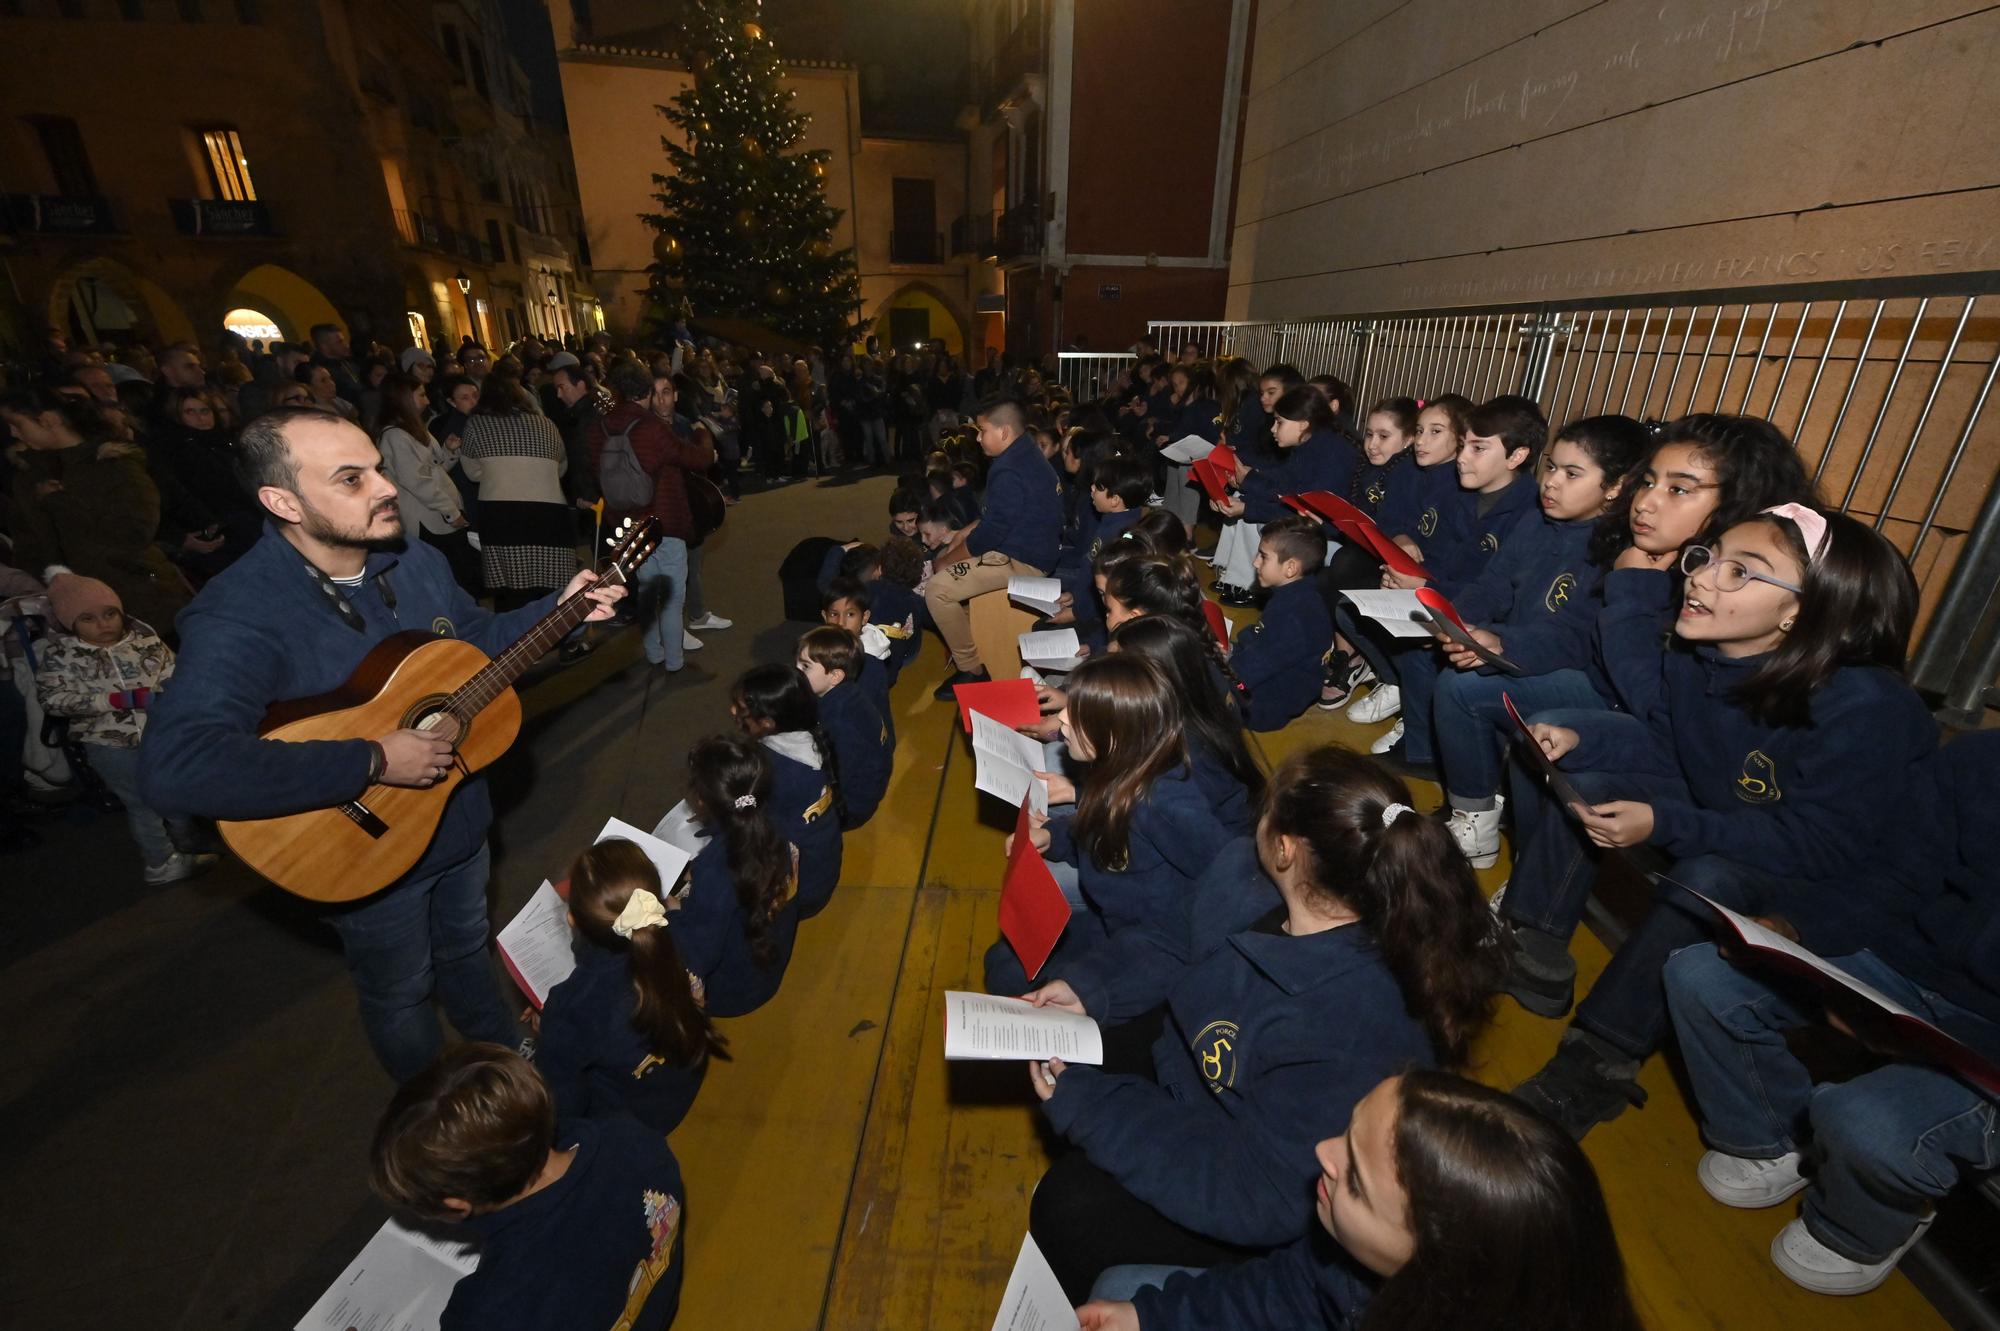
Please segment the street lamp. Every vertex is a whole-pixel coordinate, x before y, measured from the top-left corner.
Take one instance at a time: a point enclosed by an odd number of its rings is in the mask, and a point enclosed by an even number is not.
[[[454,279],[462,294],[469,295],[473,279],[461,268],[455,275]]]

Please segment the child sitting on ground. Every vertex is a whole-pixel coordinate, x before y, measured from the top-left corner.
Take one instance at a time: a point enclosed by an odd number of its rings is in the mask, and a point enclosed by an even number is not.
[[[822,600],[822,621],[826,625],[842,629],[854,637],[863,650],[863,660],[852,678],[886,720],[890,712],[888,695],[891,679],[887,664],[893,644],[886,630],[873,623],[873,595],[868,585],[856,577],[837,578],[827,589]]]
[[[1333,636],[1333,623],[1312,579],[1323,563],[1325,542],[1315,521],[1296,514],[1264,524],[1253,566],[1259,586],[1270,594],[1260,622],[1238,634],[1230,659],[1231,668],[1249,692],[1244,725],[1252,731],[1277,731],[1318,700],[1322,674],[1321,663]]]
[[[516,1053],[491,1043],[468,1043],[453,1048],[395,1094],[377,1129],[371,1153],[371,1187],[390,1206],[421,1219],[458,1225],[480,1248],[479,1269],[459,1280],[439,1321],[442,1331],[503,1325],[525,1331],[614,1324],[638,1331],[665,1331],[677,1313],[683,1273],[681,1223],[685,1192],[677,1162],[661,1135],[628,1118],[568,1121],[558,1126],[552,1097],[533,1067]]]
[[[868,659],[856,637],[844,628],[829,625],[810,630],[800,638],[797,665],[818,700],[820,725],[835,751],[845,800],[841,824],[844,831],[864,825],[878,807],[889,783],[895,743],[889,723],[857,679]]]
[[[670,1134],[693,1105],[712,1055],[723,1053],[727,1045],[701,1007],[702,998],[668,928],[669,911],[674,907],[650,858],[632,841],[612,838],[594,844],[574,861],[569,873],[568,917],[575,934],[576,970],[550,991],[540,1018],[537,1065],[563,1118],[632,1115],[658,1134]]]
[[[125,616],[119,596],[109,585],[56,564],[47,571],[48,596],[60,633],[50,637],[35,678],[44,711],[71,720],[70,738],[84,746],[90,766],[124,805],[129,828],[144,858],[144,882],[162,886],[189,878],[216,863],[216,856],[182,851],[161,816],[141,801],[138,784],[138,758],[150,704],[174,670],[175,655],[148,624]],[[174,830],[185,836],[192,828],[178,819]]]

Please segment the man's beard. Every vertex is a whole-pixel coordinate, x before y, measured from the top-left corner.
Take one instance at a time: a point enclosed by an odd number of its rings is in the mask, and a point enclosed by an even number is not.
[[[393,551],[404,549],[405,538],[399,510],[393,503],[385,509],[375,511],[396,514],[397,528],[392,535],[380,537],[369,536],[367,526],[357,530],[340,526],[300,497],[299,501],[302,512],[301,527],[303,534],[323,544],[339,548],[360,549],[366,551]]]

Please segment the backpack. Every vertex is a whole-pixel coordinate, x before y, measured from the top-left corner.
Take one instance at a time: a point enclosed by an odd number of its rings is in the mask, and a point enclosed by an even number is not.
[[[635,419],[615,435],[607,430],[599,461],[599,479],[607,509],[616,512],[630,512],[648,508],[654,500],[656,483],[637,458],[630,441],[630,432],[639,422]]]

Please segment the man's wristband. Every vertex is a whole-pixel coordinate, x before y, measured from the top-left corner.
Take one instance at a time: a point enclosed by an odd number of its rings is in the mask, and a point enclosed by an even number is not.
[[[377,741],[369,740],[370,758],[367,780],[369,786],[378,783],[386,767],[386,753],[382,745]]]

